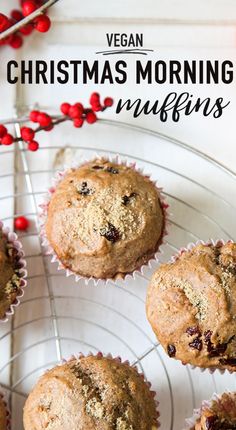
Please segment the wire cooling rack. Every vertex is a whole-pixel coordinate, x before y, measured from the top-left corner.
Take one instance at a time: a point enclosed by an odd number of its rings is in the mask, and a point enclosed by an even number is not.
[[[145,298],[147,285],[152,272],[159,263],[125,282],[119,281],[98,286],[90,285],[86,286],[83,281],[76,283],[72,277],[66,278],[43,252],[38,233],[38,207],[56,169],[61,169],[64,162],[79,161],[99,155],[114,155],[118,153],[129,161],[133,161],[161,185],[170,207],[169,233],[160,255],[160,262],[167,261],[178,248],[201,239],[205,240],[209,238],[236,239],[235,226],[236,213],[235,192],[236,178],[235,174],[213,160],[182,143],[148,130],[112,121],[99,121],[96,125],[78,130],[73,129],[70,124],[64,124],[48,136],[44,146],[35,154],[26,151],[21,144],[13,149],[0,148],[0,196],[1,216],[5,224],[12,226],[14,217],[23,214],[32,220],[30,231],[20,235],[26,255],[28,270],[28,286],[14,317],[6,324],[0,326],[0,383],[8,395],[14,429],[23,430],[22,411],[26,396],[42,373],[60,361],[80,351],[84,353],[101,351],[118,355],[136,365],[152,384],[160,401],[161,423],[163,429],[182,430],[185,418],[192,415],[193,408],[197,407],[203,399],[210,397],[214,391],[221,392],[226,389],[235,389],[235,375],[201,372],[182,365],[166,356],[151,330],[145,316]],[[16,134],[20,134],[17,119],[14,125]]]

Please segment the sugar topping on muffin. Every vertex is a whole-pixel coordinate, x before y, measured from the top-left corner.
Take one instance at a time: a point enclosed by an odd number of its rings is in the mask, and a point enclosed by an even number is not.
[[[222,243],[205,245],[201,243],[192,249],[184,252],[173,262],[161,265],[153,276],[148,290],[146,307],[148,318],[157,337],[170,357],[176,358],[186,363],[205,368],[209,367],[232,370],[236,370],[236,244],[230,242],[224,245]]]
[[[77,358],[70,361],[47,372],[38,382],[28,398],[24,410],[24,422],[25,430],[72,430],[156,430],[158,426],[156,406],[153,395],[144,380],[133,367],[116,359],[100,355]]]
[[[125,165],[113,163],[103,159],[97,159],[67,172],[56,188],[49,203],[46,224],[46,235],[49,242],[62,264],[76,274],[87,277],[102,278],[111,278],[133,272],[148,261],[158,250],[164,230],[164,213],[159,192],[157,188],[151,180],[134,169]]]

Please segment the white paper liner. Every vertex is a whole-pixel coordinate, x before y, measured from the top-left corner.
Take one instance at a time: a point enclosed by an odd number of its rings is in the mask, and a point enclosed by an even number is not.
[[[143,173],[143,169],[138,168],[135,162],[129,164],[126,159],[121,159],[119,155],[115,157],[104,156],[102,157],[95,154],[95,156],[88,160],[84,160],[80,163],[75,163],[70,166],[66,166],[63,171],[58,171],[52,180],[53,185],[48,190],[43,203],[39,205],[41,211],[39,215],[40,225],[40,235],[42,239],[42,244],[45,249],[45,254],[51,256],[51,263],[58,263],[58,270],[65,270],[67,277],[74,276],[77,283],[81,279],[85,280],[86,286],[91,280],[96,286],[101,282],[106,284],[110,281],[113,281],[117,279],[121,279],[125,281],[130,278],[135,278],[137,274],[142,274],[145,268],[153,269],[153,263],[159,261],[158,254],[163,254],[162,247],[165,243],[165,238],[168,234],[168,228],[169,215],[168,210],[169,206],[163,193],[163,189],[157,186],[156,181],[152,180],[151,175]],[[64,177],[69,169],[77,168],[82,166],[88,162],[101,159],[110,162],[127,166],[135,170],[150,180],[154,184],[158,191],[163,213],[164,224],[163,227],[162,235],[159,242],[157,251],[149,258],[148,262],[131,273],[121,275],[119,274],[113,278],[103,279],[91,277],[86,277],[75,273],[63,265],[47,239],[45,226],[47,218],[47,212],[49,203],[52,195],[55,191],[58,185]]]
[[[17,263],[18,268],[17,269],[19,276],[21,280],[20,287],[19,291],[15,300],[10,306],[8,310],[6,311],[5,316],[4,318],[0,319],[0,323],[3,322],[7,322],[9,318],[8,317],[13,315],[15,311],[15,308],[19,306],[20,302],[20,298],[23,297],[24,293],[24,288],[26,287],[27,283],[26,276],[27,278],[26,261],[24,258],[24,252],[22,249],[22,245],[20,241],[19,242],[18,237],[15,232],[10,232],[10,229],[8,227],[4,227],[4,226],[1,220],[0,223],[0,229],[3,233],[6,238],[7,238],[7,242],[12,244],[14,249],[17,251],[16,257]]]
[[[88,354],[78,353],[80,354],[73,355],[68,359],[63,359],[62,361],[62,365],[76,359],[78,360],[81,358],[89,357],[90,356],[103,358],[108,358],[122,364],[133,368],[145,383],[147,386],[154,400],[154,402],[156,406],[156,423],[152,425],[155,426],[155,424],[158,429],[161,425],[160,421],[157,419],[161,416],[158,410],[159,402],[157,399],[157,395],[156,391],[152,390],[151,391],[152,384],[148,381],[145,378],[144,374],[139,372],[138,367],[136,366],[132,366],[128,360],[123,361],[121,357],[120,356],[114,357],[111,353],[107,354],[103,354],[102,352],[98,352],[97,354],[93,354],[92,352]],[[151,429],[149,430],[154,430],[155,428],[155,427]]]
[[[7,421],[7,425],[6,430],[11,430],[11,417],[7,402],[5,397],[3,393],[3,392],[0,391],[0,397],[4,404],[6,408]],[[2,430],[4,429],[0,429],[1,430]]]
[[[213,401],[218,401],[220,400],[222,395],[220,395],[216,393],[214,393],[211,398],[211,399],[203,401],[200,408],[196,409],[194,409],[192,417],[186,419],[185,422],[185,428],[184,426],[183,430],[192,430],[194,429],[198,419],[200,418],[202,411],[203,410],[210,407]],[[224,393],[229,394],[230,394],[229,390]]]
[[[185,247],[180,248],[177,254],[173,255],[171,258],[170,263],[174,263],[180,258],[183,253],[191,251],[195,247],[200,244],[208,246],[210,245],[217,246],[222,246],[226,244],[227,243],[233,243],[233,241],[231,240],[225,241],[221,239],[213,240],[214,239],[210,239],[206,242],[202,240],[199,240],[195,243],[191,242]],[[212,375],[217,370],[222,374],[226,373],[224,372],[226,371],[230,373],[234,373],[234,371],[232,370],[224,369],[220,369],[216,367],[202,368],[204,367],[195,366],[190,364],[191,369],[200,369],[201,372],[209,371]],[[188,363],[181,363],[184,365],[188,365]]]

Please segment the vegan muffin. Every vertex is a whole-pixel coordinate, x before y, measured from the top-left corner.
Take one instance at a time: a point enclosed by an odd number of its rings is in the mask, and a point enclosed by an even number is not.
[[[51,247],[64,267],[81,276],[107,279],[131,273],[149,261],[157,251],[161,241],[164,229],[164,213],[158,189],[151,180],[134,169],[125,165],[113,163],[103,159],[96,159],[77,168],[68,170],[52,194],[47,210],[47,216],[45,228],[47,239]]]
[[[173,262],[161,265],[152,278],[148,291],[146,305],[148,319],[157,337],[169,356],[180,360],[185,364],[190,364],[204,368],[228,369],[230,371],[236,371],[236,244],[229,242],[225,244],[219,242],[215,244],[199,244],[191,249],[180,254]]]
[[[217,397],[213,400],[209,402],[205,402],[200,410],[193,426],[189,427],[192,430],[232,430],[236,429],[236,393],[235,392],[231,393],[224,393],[221,397]]]
[[[157,420],[158,416],[153,394],[149,389],[149,387],[135,369],[117,359],[102,356],[102,355],[75,358],[47,372],[39,381],[27,399],[24,411],[24,430],[144,430],[157,430]]]
[[[0,223],[0,320],[5,318],[6,314],[10,307],[15,301],[17,297],[21,292],[21,281],[19,272],[18,267],[17,255],[18,251],[15,249],[13,244],[9,242],[1,227]]]
[[[1,393],[0,395],[0,429],[3,430],[7,430],[7,421],[8,423],[7,414],[8,416],[5,403],[2,398]]]

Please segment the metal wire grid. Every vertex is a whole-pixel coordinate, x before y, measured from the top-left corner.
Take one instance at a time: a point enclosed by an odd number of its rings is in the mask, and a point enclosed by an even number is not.
[[[158,342],[154,341],[138,323],[120,310],[99,300],[94,300],[89,297],[59,294],[55,294],[52,284],[52,278],[64,279],[64,274],[60,272],[56,273],[52,271],[48,261],[48,257],[44,255],[39,238],[39,231],[37,221],[35,231],[23,234],[20,239],[35,238],[39,241],[40,252],[35,254],[26,254],[26,260],[41,258],[43,265],[43,273],[29,275],[28,280],[30,284],[40,279],[45,283],[48,292],[42,296],[34,297],[25,300],[17,312],[24,312],[24,306],[35,303],[43,299],[50,301],[50,315],[33,318],[20,324],[15,324],[15,317],[11,318],[11,328],[0,337],[0,346],[6,338],[11,338],[11,348],[10,359],[0,369],[0,379],[6,369],[10,369],[9,383],[2,383],[3,387],[8,391],[11,404],[13,395],[17,395],[24,399],[28,395],[19,388],[26,379],[35,374],[41,373],[47,368],[52,366],[63,359],[62,342],[72,342],[83,346],[95,352],[99,350],[97,346],[79,338],[73,338],[61,335],[60,330],[60,324],[67,320],[72,324],[76,323],[79,329],[80,322],[95,327],[113,337],[117,342],[123,344],[133,358],[132,364],[136,364],[142,373],[146,374],[143,362],[150,355],[154,353],[161,364],[166,380],[169,392],[170,406],[170,415],[169,426],[170,430],[174,429],[174,403],[172,381],[165,362],[160,351]],[[110,312],[122,320],[126,320],[136,333],[146,340],[149,345],[141,354],[137,354],[126,340],[109,328],[91,319],[80,316],[72,317],[66,314],[58,315],[56,302],[69,300],[73,301],[103,308],[106,313]],[[18,200],[26,196],[30,198],[33,211],[24,215],[37,218],[38,212],[37,196],[45,192],[45,187],[40,191],[34,192],[32,175],[47,172],[53,174],[53,170],[31,170],[26,152],[21,144],[14,149],[15,173],[0,175],[0,179],[14,177],[14,195],[0,197],[1,204],[11,197],[14,201],[14,217],[7,217],[2,221],[8,221],[19,215],[17,204]],[[47,360],[43,366],[35,367],[27,373],[20,375],[15,381],[14,374],[14,368],[16,361],[24,355],[26,351],[32,350],[36,346],[44,345],[52,341],[55,343],[56,353],[56,360]],[[52,335],[46,337],[15,352],[14,343],[18,332],[28,326],[32,326],[36,323],[42,323],[49,320],[53,328]],[[197,216],[202,217],[215,226],[225,235],[229,238],[235,239],[212,217],[206,214],[199,209],[173,195],[166,193],[167,197],[196,212]],[[110,283],[124,299],[128,295],[132,297],[133,303],[140,303],[143,308],[145,305],[144,300],[138,293],[116,283],[111,281]],[[169,168],[170,173],[179,175],[217,197],[235,213],[236,209],[233,205],[206,186],[176,171]],[[200,239],[196,234],[188,230],[187,226],[180,225],[172,217],[170,224],[194,241]],[[191,390],[192,409],[196,407],[196,403],[191,370],[186,365],[185,369]],[[139,132],[148,133],[148,131],[131,126],[107,121],[107,124],[134,129]],[[20,178],[24,178],[28,191],[22,192],[18,187]],[[166,245],[172,253],[178,251],[176,246],[169,238]],[[227,170],[224,166],[218,165],[219,169],[223,170],[226,174],[236,179],[234,173]],[[146,283],[150,279],[148,274],[141,274],[137,276]],[[108,151],[90,147],[89,151],[101,154]],[[184,149],[196,152],[197,156],[207,159],[205,155],[186,147]],[[15,127],[16,135],[19,136],[20,128],[16,120]],[[162,136],[162,138],[167,138],[174,145],[183,145],[181,143]],[[169,169],[153,162],[148,163],[162,169]],[[85,146],[73,146],[81,150],[88,150]],[[212,375],[213,386],[216,392],[215,376]],[[56,146],[41,150],[56,150]],[[153,136],[161,137],[157,133],[149,132]],[[137,161],[144,161],[140,158],[131,157]],[[209,163],[216,163],[208,158]],[[130,157],[129,153],[123,156]],[[2,159],[5,154],[0,154]]]

